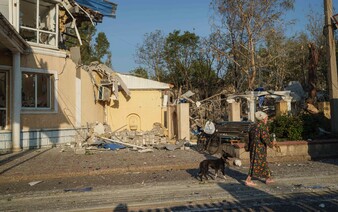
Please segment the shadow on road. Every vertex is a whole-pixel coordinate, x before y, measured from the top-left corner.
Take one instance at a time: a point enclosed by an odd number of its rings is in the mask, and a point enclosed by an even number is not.
[[[194,201],[187,199],[186,203],[184,204],[168,207],[134,209],[134,207],[128,207],[126,203],[121,203],[112,211],[116,212],[133,211],[151,212],[164,211],[234,211],[335,211],[338,206],[338,191],[328,191],[328,190],[317,192],[277,192],[275,193],[270,190],[279,189],[277,185],[273,184],[266,186],[259,183],[257,187],[250,187],[243,185],[247,175],[234,169],[228,168],[226,171],[227,176],[236,180],[240,183],[227,183],[218,182],[217,185],[224,190],[224,200],[212,201],[212,194],[210,194],[211,198],[209,202]],[[196,176],[198,169],[188,169],[187,172],[194,176]]]
[[[167,207],[149,208],[135,209],[122,202],[111,211],[118,212],[131,212],[135,211],[142,212],[158,212],[163,211],[167,212],[184,211],[192,211],[196,212],[209,211],[215,212],[222,211],[260,211],[264,212],[279,211],[304,211],[308,212],[317,211],[336,211],[338,204],[337,195],[338,197],[338,192],[326,192],[320,195],[313,193],[297,194],[282,198],[278,197],[270,196],[267,197],[265,193],[251,187],[250,191],[246,191],[251,196],[245,199],[242,198],[235,201],[228,201],[225,199],[222,201],[218,201],[210,203],[189,203],[182,205]],[[219,185],[226,190],[228,186],[223,185]]]
[[[45,153],[51,149],[52,148],[47,148],[49,149],[39,149],[42,150],[38,153],[34,154],[31,156],[28,155],[36,152],[36,150],[30,149],[31,150],[26,150],[19,153],[13,154],[12,156],[6,157],[0,161],[0,168],[6,164],[20,158],[26,158],[6,168],[0,171],[0,175],[3,174],[8,171],[15,167],[16,167],[32,159],[37,157],[42,154]]]

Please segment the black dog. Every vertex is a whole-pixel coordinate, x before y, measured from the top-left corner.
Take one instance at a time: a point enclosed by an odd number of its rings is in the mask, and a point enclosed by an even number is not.
[[[225,153],[224,153],[221,158],[217,159],[207,159],[202,161],[199,166],[200,170],[198,174],[199,178],[200,176],[201,181],[203,181],[203,175],[208,181],[207,173],[208,175],[209,167],[215,170],[215,180],[217,177],[218,171],[221,170],[224,179],[226,179],[224,170],[225,168],[225,162],[226,164],[229,157],[230,157],[229,154]]]

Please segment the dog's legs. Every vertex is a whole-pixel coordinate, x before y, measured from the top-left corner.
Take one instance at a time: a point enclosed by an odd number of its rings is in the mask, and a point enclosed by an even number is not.
[[[224,168],[222,170],[223,178],[226,179]]]
[[[202,172],[198,173],[198,177],[200,178],[200,181],[203,181],[203,177],[201,173]]]
[[[200,177],[200,181],[203,181],[203,175],[206,179],[207,181],[208,179],[208,178],[205,172],[204,171],[200,171],[198,175]]]
[[[215,173],[214,180],[216,180],[218,175],[218,171],[219,170],[215,169]]]

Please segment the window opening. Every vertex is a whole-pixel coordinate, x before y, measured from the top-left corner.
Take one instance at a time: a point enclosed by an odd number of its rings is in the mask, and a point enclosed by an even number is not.
[[[44,45],[57,46],[57,31],[56,33],[57,25],[57,6],[55,3],[51,3],[44,0],[21,0],[20,3],[20,15],[19,19],[20,31],[20,35],[26,40],[33,43],[40,44]]]
[[[23,72],[22,83],[22,107],[27,108],[38,108],[40,109],[45,108],[50,109],[52,104],[52,99],[51,97],[54,78],[52,74],[32,73],[27,72]]]

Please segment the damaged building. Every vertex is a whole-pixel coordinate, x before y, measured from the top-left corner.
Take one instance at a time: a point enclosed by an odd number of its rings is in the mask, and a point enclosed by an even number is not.
[[[119,137],[128,131],[127,135],[144,133],[145,137],[141,140],[152,142],[166,142],[172,139],[190,139],[189,126],[189,104],[172,105],[172,99],[171,85],[150,80],[117,73],[105,65],[94,61],[89,65],[82,65],[79,47],[82,43],[77,27],[83,22],[95,24],[103,22],[103,17],[115,17],[117,5],[108,1],[80,0],[0,0],[0,151],[4,152],[73,143],[81,145],[88,141],[90,128],[95,125],[104,124],[108,127],[110,132],[120,132]],[[64,44],[71,39],[77,40],[77,47],[66,49]],[[147,137],[147,132],[153,132],[154,128],[158,130]]]
[[[125,74],[115,72],[105,65],[94,62],[87,66],[82,66],[89,74],[92,80],[95,101],[99,102],[105,106],[105,116],[104,123],[109,127],[109,131],[96,132],[97,136],[101,136],[100,134],[107,138],[114,136],[121,141],[141,146],[144,145],[151,145],[169,143],[175,143],[176,140],[181,139],[190,140],[189,119],[189,104],[178,104],[174,103],[175,96],[172,90],[173,86],[169,84]],[[93,143],[93,138],[89,138],[87,144]],[[95,128],[95,125],[88,128]]]
[[[16,151],[44,146],[56,145],[74,141],[75,137],[86,123],[99,122],[104,122],[105,116],[103,104],[97,104],[88,93],[92,93],[91,78],[87,71],[80,67],[70,59],[70,52],[61,49],[63,40],[70,36],[77,37],[81,43],[76,26],[84,20],[100,23],[104,16],[114,17],[117,5],[106,1],[99,1],[45,0],[0,0],[0,127],[0,151]]]

